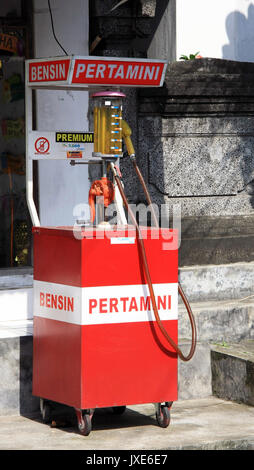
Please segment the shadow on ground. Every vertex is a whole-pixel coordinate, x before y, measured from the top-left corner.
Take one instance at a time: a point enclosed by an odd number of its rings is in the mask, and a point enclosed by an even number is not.
[[[113,430],[133,427],[152,426],[158,426],[155,416],[155,411],[153,406],[151,403],[151,412],[149,415],[145,415],[129,408],[127,408],[123,414],[119,415],[114,413],[111,408],[100,408],[95,410],[92,419],[92,430],[94,431]],[[57,403],[53,407],[51,418],[49,423],[45,423],[45,426],[61,429],[65,432],[72,433],[79,433],[76,414],[74,408],[64,406]],[[27,418],[38,422],[42,422],[42,417],[40,413],[30,414],[22,413]]]

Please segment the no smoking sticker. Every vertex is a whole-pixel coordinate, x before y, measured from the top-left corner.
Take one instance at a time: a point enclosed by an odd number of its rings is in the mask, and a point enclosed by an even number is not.
[[[35,142],[35,149],[37,153],[41,154],[45,154],[49,152],[50,144],[47,138],[43,137],[39,137]]]

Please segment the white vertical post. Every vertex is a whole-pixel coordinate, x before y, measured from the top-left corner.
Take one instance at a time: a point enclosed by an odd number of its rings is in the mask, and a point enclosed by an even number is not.
[[[40,222],[34,201],[33,196],[33,161],[29,153],[30,149],[29,148],[29,134],[32,130],[32,88],[27,85],[28,77],[27,72],[28,74],[28,65],[26,62],[26,77],[25,81],[26,85],[25,90],[25,104],[26,120],[25,118],[26,124],[26,195],[27,203],[30,215],[32,220],[32,224],[35,226],[40,226]]]

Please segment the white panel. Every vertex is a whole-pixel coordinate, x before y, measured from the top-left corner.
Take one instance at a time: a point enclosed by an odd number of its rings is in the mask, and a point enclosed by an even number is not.
[[[12,289],[0,290],[0,321],[14,320],[33,319],[33,288],[25,288],[23,289]]]
[[[80,325],[81,323],[81,288],[77,287],[54,283],[50,283],[42,281],[34,281],[34,317],[39,316],[41,317],[60,321]]]
[[[89,186],[87,165],[71,167],[69,162],[59,161],[43,162],[39,161],[39,191],[40,219],[41,225],[57,226],[62,225],[74,225],[73,210],[76,204],[87,203]],[[51,91],[43,90],[37,92],[37,126],[38,130],[50,131],[56,129],[60,131],[72,131],[77,129],[85,131],[89,130],[87,114],[88,110],[88,91]],[[88,0],[53,0],[51,4],[56,36],[69,55],[88,55],[88,17]],[[47,0],[34,0],[35,58],[45,57],[64,56],[63,52],[53,37]]]

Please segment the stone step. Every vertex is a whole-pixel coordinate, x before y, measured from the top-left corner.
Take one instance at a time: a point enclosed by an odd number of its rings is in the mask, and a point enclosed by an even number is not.
[[[212,346],[211,355],[212,389],[212,394],[220,398],[254,406],[254,340],[246,340],[235,344],[231,343],[229,344],[225,343]]]
[[[189,302],[196,322],[198,342],[206,343],[216,343],[225,341],[230,342],[238,342],[241,340],[254,338],[254,303],[253,299],[237,300],[228,300],[217,301],[213,300],[206,302]],[[179,302],[179,321],[178,325],[179,338],[191,339],[191,332],[189,318],[186,310],[181,300]]]
[[[251,296],[254,302],[254,262],[245,263],[241,263],[214,265],[194,266],[179,268],[179,280],[186,295],[191,302],[200,302],[212,300],[223,300],[244,299]]]
[[[212,393],[211,350],[218,344],[238,343],[243,340],[248,341],[254,341],[254,304],[246,300],[242,302],[236,300],[230,301],[220,301],[198,302],[191,303],[191,307],[195,318],[197,330],[197,345],[195,353],[192,359],[188,362],[179,361],[178,370],[178,383],[179,399],[193,399],[207,396]],[[178,325],[179,345],[186,356],[189,352],[191,343],[191,328],[187,312],[183,304],[179,302],[179,320]]]

